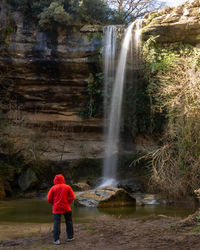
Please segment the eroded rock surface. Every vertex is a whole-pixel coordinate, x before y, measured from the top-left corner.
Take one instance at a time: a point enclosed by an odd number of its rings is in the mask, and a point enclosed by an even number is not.
[[[181,41],[187,43],[196,44],[200,43],[200,0],[190,0],[185,2],[186,3],[175,8],[167,8],[158,12],[147,15],[145,19],[143,31],[143,38],[146,39],[151,35],[158,36],[157,41],[166,42],[172,42]]]

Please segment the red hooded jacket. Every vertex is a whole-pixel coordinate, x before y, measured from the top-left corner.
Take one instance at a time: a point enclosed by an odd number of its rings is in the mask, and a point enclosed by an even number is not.
[[[71,187],[70,186],[65,184],[65,180],[63,175],[59,174],[60,175],[56,175],[54,179],[54,185],[49,191],[47,195],[47,198],[48,202],[52,204],[52,209],[54,214],[67,213],[65,212],[71,211],[70,204],[74,201],[75,197],[74,193]]]

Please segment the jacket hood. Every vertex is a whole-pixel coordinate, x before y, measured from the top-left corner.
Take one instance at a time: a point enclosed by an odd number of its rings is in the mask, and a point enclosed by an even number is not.
[[[64,184],[65,183],[65,179],[63,175],[59,174],[60,175],[56,175],[54,179],[54,183],[55,185],[58,184]]]

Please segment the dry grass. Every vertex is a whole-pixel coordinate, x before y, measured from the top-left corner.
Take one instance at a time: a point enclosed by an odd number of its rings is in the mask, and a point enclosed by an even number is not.
[[[0,241],[16,239],[17,238],[29,237],[34,235],[39,234],[46,232],[51,232],[52,230],[52,224],[45,223],[41,224],[35,223],[15,223],[11,222],[11,223],[6,222],[0,224]]]
[[[156,81],[152,89],[156,90],[153,94],[156,101],[155,109],[160,112],[165,112],[168,119],[168,124],[163,137],[161,141],[163,145],[158,149],[146,157],[151,157],[152,171],[151,186],[162,191],[172,197],[179,198],[191,193],[200,186],[200,78],[199,59],[200,55],[194,49],[194,54],[189,57],[180,57],[178,62],[166,72],[159,72],[156,77],[159,82],[159,86]]]

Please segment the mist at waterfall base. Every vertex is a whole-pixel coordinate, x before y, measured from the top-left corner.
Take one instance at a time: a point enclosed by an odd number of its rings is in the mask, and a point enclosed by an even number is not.
[[[103,180],[100,187],[109,185],[116,186],[117,184],[117,174],[118,154],[119,150],[120,130],[121,115],[124,85],[126,73],[126,69],[128,53],[131,49],[130,55],[133,56],[133,50],[138,55],[139,48],[140,44],[141,30],[141,20],[133,22],[129,25],[125,32],[123,40],[116,71],[115,69],[116,51],[117,34],[117,30],[115,26],[108,26],[105,33],[104,58],[104,136],[105,146],[103,168]],[[137,65],[138,61],[137,56],[131,62]],[[111,96],[111,99],[108,97]]]

